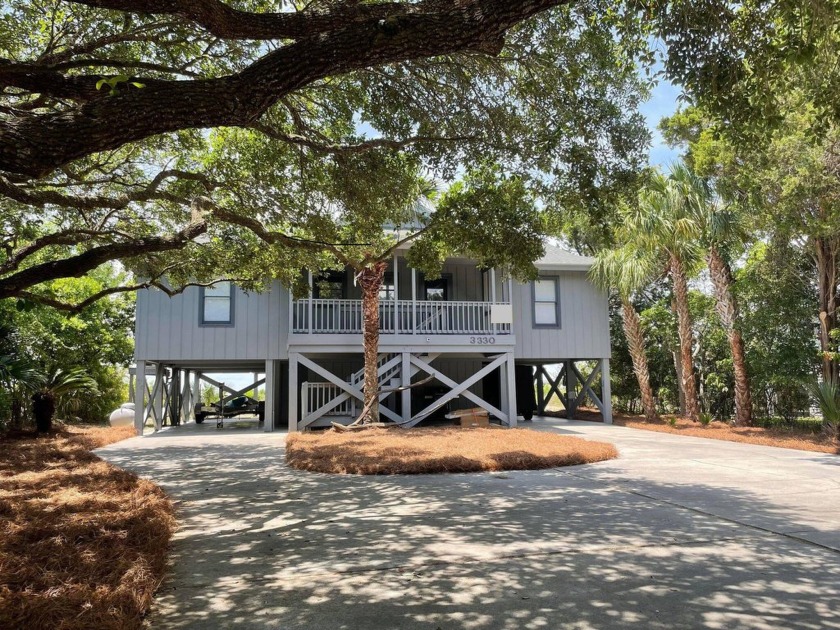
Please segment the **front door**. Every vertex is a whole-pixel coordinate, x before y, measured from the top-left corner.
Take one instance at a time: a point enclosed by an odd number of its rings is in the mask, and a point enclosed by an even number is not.
[[[425,294],[423,299],[429,301],[449,301],[449,278],[445,277],[442,277],[435,280],[426,280],[424,283],[424,290]]]

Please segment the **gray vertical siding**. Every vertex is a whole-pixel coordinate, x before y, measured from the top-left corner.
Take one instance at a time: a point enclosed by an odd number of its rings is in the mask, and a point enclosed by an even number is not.
[[[230,326],[199,326],[199,288],[192,288],[173,298],[155,289],[138,292],[137,303],[135,357],[139,360],[167,361],[192,360],[259,360],[288,358],[288,292],[276,281],[268,292],[246,294],[237,288],[234,304],[234,324]],[[542,272],[558,277],[561,328],[533,328],[531,284],[513,284],[514,333],[516,337],[516,359],[529,360],[609,358],[610,354],[607,296],[587,282],[586,272]],[[450,300],[490,300],[488,280],[471,262],[449,261],[443,270],[452,277]],[[410,299],[410,271],[401,263],[399,281],[401,299]],[[497,300],[503,297],[501,274],[497,274]],[[422,289],[422,283],[418,277],[418,294]]]
[[[531,285],[515,283],[513,289],[514,333],[516,337],[515,359],[558,359],[562,358],[589,359],[610,357],[609,321],[607,295],[589,283],[585,272],[545,272],[540,276],[556,276],[558,280],[558,293],[560,304],[560,328],[534,328],[533,323],[533,299]]]
[[[140,291],[137,297],[135,358],[140,359],[163,360],[258,360],[287,358],[288,316],[288,292],[276,281],[268,292],[262,293],[245,293],[237,287],[234,302],[234,322],[232,326],[199,326],[200,290],[192,286],[182,294],[170,298],[164,292],[154,289]]]

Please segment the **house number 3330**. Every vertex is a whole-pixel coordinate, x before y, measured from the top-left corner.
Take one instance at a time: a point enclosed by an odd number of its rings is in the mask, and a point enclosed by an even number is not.
[[[493,345],[497,342],[495,337],[482,337],[470,336],[470,344],[477,345]]]

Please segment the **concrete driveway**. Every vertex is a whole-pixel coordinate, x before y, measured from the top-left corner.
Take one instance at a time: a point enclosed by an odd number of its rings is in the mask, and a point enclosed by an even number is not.
[[[98,452],[108,460],[159,482],[178,503],[181,527],[175,538],[173,576],[160,593],[150,621],[153,628],[359,629],[686,628],[840,628],[840,456],[715,441],[556,419],[536,419],[535,428],[608,441],[619,447],[621,459],[582,467],[490,474],[384,477],[341,477],[291,471],[283,465],[284,434],[220,432],[190,425],[118,443]]]

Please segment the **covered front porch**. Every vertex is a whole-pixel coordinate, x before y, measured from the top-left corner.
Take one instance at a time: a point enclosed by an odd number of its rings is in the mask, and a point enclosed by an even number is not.
[[[502,280],[496,269],[478,270],[472,261],[457,259],[447,261],[439,278],[431,279],[409,266],[401,254],[396,254],[385,274],[379,297],[380,333],[387,335],[512,335],[511,280]],[[353,270],[349,268],[341,271],[307,272],[309,297],[295,300],[290,294],[289,307],[290,335],[301,335],[298,343],[308,343],[313,335],[358,335],[362,333],[363,321],[361,290],[356,286]]]

